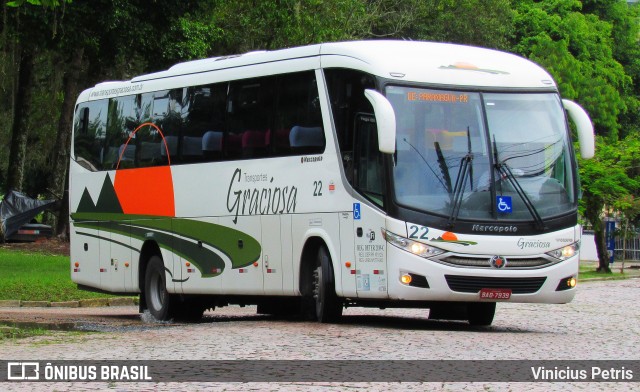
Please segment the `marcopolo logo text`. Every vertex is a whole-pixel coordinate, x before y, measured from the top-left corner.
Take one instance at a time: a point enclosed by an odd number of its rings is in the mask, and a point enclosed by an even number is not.
[[[509,233],[514,233],[518,231],[518,229],[516,226],[508,225],[484,225],[474,224],[472,227],[472,231],[476,232],[480,232]]]

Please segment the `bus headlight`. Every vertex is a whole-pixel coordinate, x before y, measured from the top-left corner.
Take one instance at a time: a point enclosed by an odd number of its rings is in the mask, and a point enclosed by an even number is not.
[[[579,249],[579,242],[574,243],[555,250],[545,253],[550,256],[551,256],[560,260],[565,260],[575,255]]]
[[[382,233],[387,242],[399,248],[424,258],[431,257],[444,253],[444,250],[411,240],[405,237],[400,236],[383,229]]]

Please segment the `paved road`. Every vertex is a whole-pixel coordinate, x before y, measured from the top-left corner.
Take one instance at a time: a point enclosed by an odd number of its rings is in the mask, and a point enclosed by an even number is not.
[[[343,324],[327,325],[309,322],[281,320],[255,314],[255,307],[226,307],[207,314],[201,324],[152,324],[140,322],[133,307],[64,310],[0,309],[3,318],[12,313],[52,314],[53,319],[56,312],[66,312],[87,327],[105,332],[39,337],[0,342],[0,359],[46,360],[79,359],[179,359],[275,359],[292,360],[315,359],[449,359],[472,360],[492,359],[573,360],[640,360],[640,279],[582,283],[574,302],[565,305],[499,304],[493,326],[489,328],[472,328],[461,322],[439,322],[427,320],[427,311],[404,309],[386,310],[351,308],[346,310]],[[565,390],[567,384],[484,383],[376,384],[301,384],[287,383],[271,384],[249,383],[215,384],[116,384],[36,384],[38,388],[53,389],[70,388],[92,390],[112,387],[116,390],[163,390],[167,389],[196,390],[207,388],[218,390],[357,390],[423,390],[427,389],[462,390],[526,390],[530,391]],[[617,383],[595,384],[575,383],[573,387],[588,390],[640,390],[639,383]],[[29,390],[26,384],[4,384],[0,389]]]

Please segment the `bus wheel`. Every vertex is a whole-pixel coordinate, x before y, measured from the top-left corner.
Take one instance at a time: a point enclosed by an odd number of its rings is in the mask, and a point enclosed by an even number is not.
[[[172,296],[166,291],[166,278],[163,261],[159,256],[154,255],[150,258],[145,275],[145,296],[148,310],[155,319],[163,321],[169,320],[172,316],[173,306]]]
[[[330,257],[326,248],[323,245],[318,252],[317,267],[314,272],[313,296],[315,301],[315,307],[316,319],[321,323],[333,322],[340,318],[342,314],[343,305],[341,301],[336,295]]]
[[[478,302],[474,303],[469,303],[467,311],[469,324],[473,326],[490,326],[492,323],[495,314],[496,304],[495,302]]]

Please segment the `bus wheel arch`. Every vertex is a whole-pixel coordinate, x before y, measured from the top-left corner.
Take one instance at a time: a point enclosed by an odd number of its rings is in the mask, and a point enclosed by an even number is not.
[[[341,299],[337,296],[335,286],[335,275],[330,252],[324,240],[319,237],[310,237],[304,245],[300,261],[300,267],[299,286],[302,297],[303,314],[310,319],[314,319],[321,322],[332,322],[337,320],[341,316],[343,305]]]

